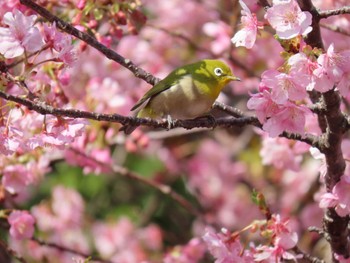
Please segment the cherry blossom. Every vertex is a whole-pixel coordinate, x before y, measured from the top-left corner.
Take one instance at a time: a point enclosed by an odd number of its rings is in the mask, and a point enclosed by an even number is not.
[[[347,88],[346,85],[347,75],[350,71],[350,67],[348,62],[350,58],[350,50],[339,52],[334,52],[334,46],[332,43],[327,50],[327,53],[320,55],[317,60],[318,66],[313,72],[313,74],[316,78],[315,79],[315,90],[322,92],[325,92],[335,87],[335,85],[342,81],[340,88],[342,90],[342,94],[346,95],[348,93],[346,92]]]
[[[46,128],[45,132],[41,136],[43,142],[48,145],[52,145],[62,149],[68,144],[73,142],[76,137],[81,136],[84,130],[87,123],[85,120],[73,119],[63,119],[54,117],[52,118],[47,118],[46,123]]]
[[[3,23],[9,26],[8,28],[0,27],[0,53],[4,55],[5,58],[14,58],[22,55],[25,51],[30,52],[34,52],[40,49],[43,45],[43,41],[40,33],[38,29],[34,24],[37,17],[34,15],[26,17],[19,10],[15,9],[12,14],[10,11],[6,13],[3,18]]]
[[[20,164],[15,164],[17,165],[10,165],[6,167],[3,171],[2,183],[6,190],[13,195],[22,193],[28,185],[32,183],[33,181],[32,175],[30,174],[28,170],[25,166]]]
[[[290,39],[299,35],[306,35],[312,31],[312,27],[310,26],[312,21],[312,17],[310,13],[301,10],[298,4],[295,0],[273,0],[273,6],[266,11],[265,17],[273,28],[275,29],[278,36],[282,39]]]
[[[236,33],[232,39],[231,38],[232,43],[236,45],[236,47],[241,46],[243,46],[249,49],[253,47],[255,43],[257,35],[257,31],[262,28],[262,23],[258,22],[256,15],[251,13],[251,12],[245,3],[241,0],[239,2],[242,8],[241,14],[242,14],[241,20],[242,28]]]
[[[321,196],[320,204],[319,204],[321,208],[334,207],[338,215],[344,217],[350,214],[350,175],[343,175],[340,180],[333,188],[331,193],[326,193]]]
[[[18,211],[16,210],[12,212],[11,213],[8,218],[8,221],[10,225],[10,234],[13,238],[18,239],[27,239],[32,237],[34,233],[34,225],[35,221],[32,215],[27,211]]]
[[[280,259],[292,260],[296,261],[299,255],[295,255],[287,250],[289,250],[296,246],[298,240],[298,236],[296,232],[292,231],[290,224],[288,219],[282,219],[280,215],[274,214],[271,219],[268,223],[267,229],[271,231],[271,235],[273,240],[273,246],[259,245],[256,249],[254,256],[255,261],[260,261],[271,260],[269,262],[284,262]]]
[[[202,238],[207,243],[208,249],[215,259],[215,263],[226,262],[248,263],[253,261],[252,255],[247,251],[244,250],[242,244],[240,243],[238,238],[234,238],[230,236],[230,232],[226,229],[222,229],[220,233],[215,233],[208,228]]]
[[[262,84],[272,89],[271,97],[276,103],[280,104],[284,104],[288,99],[293,101],[297,101],[306,98],[307,94],[305,87],[308,83],[308,76],[302,75],[298,72],[291,71],[290,74],[282,73],[276,70],[267,70],[262,75]]]
[[[334,258],[335,256],[336,261],[337,259],[339,263],[350,263],[350,258],[344,258],[344,256],[340,255],[339,255],[335,253]]]
[[[298,106],[298,105],[289,102],[277,113],[266,121],[263,125],[263,129],[268,132],[271,137],[275,137],[279,135],[284,131],[303,134],[305,133],[305,120],[307,114],[311,113],[307,107],[303,105]]]
[[[48,46],[52,49],[56,51],[55,57],[56,57],[58,61],[62,62],[66,65],[71,67],[76,60],[77,58],[77,53],[73,45],[72,44],[72,38],[70,35],[64,34],[57,30],[56,26],[57,25],[53,24],[50,27],[46,25],[44,25],[44,40]]]
[[[295,76],[297,77],[301,75],[306,89],[307,91],[313,90],[313,89],[315,85],[315,75],[314,77],[313,72],[318,66],[317,61],[312,61],[306,54],[301,52],[291,56],[288,60],[288,64],[290,67],[290,72]]]
[[[224,23],[219,23],[207,22],[203,27],[203,32],[209,36],[214,38],[210,46],[213,53],[216,54],[220,54],[225,51],[229,47],[231,42],[230,41],[229,34],[230,29],[228,25]]]
[[[291,145],[289,140],[282,138],[276,138],[264,137],[262,147],[260,151],[260,155],[262,159],[262,163],[265,165],[271,164],[278,169],[289,169],[293,171],[298,171],[300,168],[300,164],[302,160],[302,156],[297,154],[295,149]]]
[[[180,263],[178,262],[184,263],[199,262],[203,257],[206,251],[206,248],[204,243],[198,238],[192,238],[186,245],[182,246],[177,246],[173,248],[170,252],[166,254],[165,258],[163,260],[164,263]]]
[[[4,128],[6,127],[0,127],[0,152],[5,155],[11,155],[17,151],[20,148],[21,144],[20,145],[21,139],[19,139],[23,136],[23,132],[18,129],[14,127],[10,127]]]
[[[248,101],[247,104],[248,109],[253,110],[255,110],[258,118],[261,123],[264,123],[267,119],[280,111],[280,107],[272,98],[272,97],[271,93],[269,89],[260,85],[259,91],[261,92],[255,94],[254,93]]]
[[[298,244],[302,250],[312,251],[322,237],[305,230],[311,226],[321,226],[324,208],[334,208],[340,216],[349,216],[350,148],[345,123],[341,133],[326,135],[333,130],[320,127],[322,116],[326,116],[326,125],[331,124],[332,107],[327,108],[327,95],[343,95],[339,100],[346,121],[349,101],[350,75],[348,38],[325,27],[329,25],[347,33],[350,23],[346,15],[334,15],[328,18],[314,17],[314,23],[320,19],[322,43],[330,47],[325,51],[311,45],[311,14],[300,10],[296,0],[277,0],[267,1],[272,7],[263,7],[255,0],[226,1],[148,0],[108,1],[67,0],[59,1],[35,1],[41,6],[126,58],[128,69],[105,56],[87,43],[58,28],[58,24],[49,24],[47,19],[30,15],[36,12],[20,4],[20,0],[3,0],[0,4],[0,91],[19,98],[15,103],[1,98],[0,127],[0,201],[6,206],[0,213],[5,218],[13,210],[9,217],[10,229],[4,224],[4,240],[13,252],[29,262],[43,262],[49,258],[62,263],[89,261],[88,255],[110,262],[134,262],[199,263],[211,255],[216,263],[279,262],[299,261],[299,257],[293,248]],[[180,128],[166,131],[141,126],[129,137],[120,132],[121,123],[87,120],[78,118],[53,115],[33,112],[46,103],[54,108],[72,109],[131,116],[129,109],[151,86],[143,80],[143,70],[133,72],[132,63],[154,76],[162,78],[173,69],[196,60],[218,56],[231,61],[232,70],[243,82],[230,83],[231,90],[222,93],[224,102],[243,111],[245,116],[256,115],[261,125],[227,128],[220,125],[230,119],[225,113],[213,110],[214,116],[220,118],[219,127],[212,130],[192,129],[188,131]],[[315,135],[314,145],[323,150],[330,138],[341,140],[346,167],[341,180],[325,194],[329,181],[325,175],[332,163],[324,162],[332,153],[311,148],[314,159],[308,154],[310,145],[297,140],[306,132],[305,142]],[[313,0],[316,10],[336,12],[346,4],[346,0],[334,1]],[[252,189],[257,189],[266,196],[266,204],[254,206],[251,201]],[[33,235],[34,220],[38,238],[64,249],[56,249],[27,239]],[[136,178],[124,178],[110,169],[114,164],[124,169]],[[143,28],[138,12],[145,10],[149,22]],[[240,29],[229,41],[240,11],[241,17]],[[22,100],[29,100],[39,107],[21,106]],[[13,211],[14,207],[30,207],[31,212]],[[268,21],[277,34],[273,36],[269,27],[262,31]],[[318,203],[309,198],[319,184],[320,188],[314,196]],[[73,255],[73,251],[86,254],[86,259]],[[209,225],[223,229],[219,232],[205,228]],[[339,262],[348,262],[343,256],[334,254]],[[17,219],[14,212],[24,212],[23,219]],[[246,113],[243,104],[248,100],[247,107],[255,112]],[[259,21],[266,9],[264,24]],[[231,9],[239,3],[242,10]],[[280,213],[271,215],[262,209]],[[257,93],[249,95],[258,86]]]

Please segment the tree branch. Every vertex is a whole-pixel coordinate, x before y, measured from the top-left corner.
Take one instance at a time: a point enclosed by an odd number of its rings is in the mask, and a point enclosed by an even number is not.
[[[45,246],[50,247],[56,249],[60,251],[67,252],[78,255],[84,258],[90,258],[94,261],[97,261],[101,263],[113,263],[113,262],[109,260],[105,260],[100,257],[96,256],[92,256],[88,254],[81,252],[78,251],[71,248],[67,247],[54,243],[44,241],[34,237],[30,239],[42,246]]]
[[[307,11],[311,13],[312,17],[312,22],[311,27],[312,25],[312,30],[307,36],[305,40],[307,44],[308,44],[313,47],[316,47],[324,49],[323,43],[322,41],[319,23],[320,19],[320,15],[318,11],[313,4],[311,0],[299,0],[297,1],[302,11]]]
[[[62,117],[81,118],[99,121],[115,122],[123,125],[146,126],[154,128],[158,128],[169,129],[169,125],[168,121],[133,117],[116,114],[105,114],[74,109],[65,109],[53,107],[37,99],[34,101],[20,97],[8,94],[0,90],[0,97],[6,100],[15,102],[39,113],[44,115],[48,114]],[[171,126],[171,129],[181,127],[186,129],[201,128],[207,128],[224,127],[228,128],[237,127],[242,127],[246,125],[252,125],[262,129],[262,126],[256,117],[252,116],[244,116],[240,110],[224,104],[217,102],[216,107],[223,109],[232,116],[242,116],[237,118],[230,118],[224,117],[216,119],[214,122],[205,118],[201,118],[185,120],[174,120]],[[317,136],[309,134],[302,135],[285,132],[283,132],[281,136],[287,138],[304,142],[314,147],[320,148],[320,142]]]
[[[312,256],[302,251],[299,247],[295,246],[292,250],[297,254],[302,256],[303,259],[306,260],[311,263],[325,263],[325,261],[318,258]]]
[[[38,5],[30,0],[20,0],[20,3],[26,6],[36,12],[47,20],[52,23],[55,22],[56,26],[60,29],[67,33],[76,37],[98,50],[108,58],[118,63],[124,67],[128,69],[137,77],[144,80],[149,84],[153,85],[159,80],[152,75],[141,68],[138,67],[132,62],[130,60],[123,57],[114,51],[108,48],[99,42],[92,36],[77,29],[70,24],[65,22],[51,13],[46,9]]]
[[[322,24],[324,23],[320,24],[320,26],[327,29],[341,34],[346,36],[350,36],[350,32],[349,32],[344,29],[343,28],[328,24]]]
[[[319,11],[319,15],[321,19],[327,18],[333,16],[344,14],[350,14],[350,6],[347,6],[337,9],[321,11]]]
[[[22,256],[18,255],[16,251],[15,251],[9,247],[8,246],[4,241],[0,239],[0,247],[2,247],[2,251],[6,252],[14,258],[18,260],[19,262],[23,263],[27,263],[27,262]],[[0,255],[3,257],[1,257],[3,260],[4,256],[5,255]]]
[[[269,4],[268,0],[258,0],[258,4],[264,8],[266,8],[271,7],[270,2]]]
[[[163,194],[170,197],[185,209],[192,214],[200,218],[205,222],[206,221],[202,213],[199,209],[195,207],[188,201],[176,192],[172,190],[172,188],[167,185],[154,181],[148,179],[119,165],[114,164],[111,166],[104,163],[90,156],[89,156],[75,148],[70,148],[73,152],[80,155],[101,166],[106,168],[106,169],[114,172],[123,176],[142,183],[151,187],[157,190]]]
[[[319,120],[324,120],[326,121],[319,122],[321,130],[325,133],[322,136],[321,148],[320,149],[325,155],[327,165],[326,186],[328,192],[332,191],[335,184],[339,181],[345,170],[345,162],[342,151],[341,146],[343,134],[346,126],[346,120],[340,109],[341,100],[339,94],[333,89],[321,95],[322,103],[324,103],[325,112],[319,112],[318,114]],[[326,211],[323,222],[323,227],[329,238],[329,242],[333,252],[342,255],[346,258],[350,257],[349,250],[349,231],[348,227],[349,219],[348,217],[341,217],[335,212],[334,208],[331,208]],[[322,17],[321,16],[314,6],[311,0],[298,0],[299,5],[303,11],[307,11],[311,13],[313,17],[312,22],[312,26],[313,30],[309,33],[305,42],[311,46],[324,49],[320,31],[320,26],[319,22]],[[337,263],[337,260],[333,257],[333,261]]]

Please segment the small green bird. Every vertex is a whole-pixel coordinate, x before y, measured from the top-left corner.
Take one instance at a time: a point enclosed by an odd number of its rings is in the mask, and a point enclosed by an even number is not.
[[[132,112],[144,105],[135,115],[140,118],[153,118],[151,119],[167,118],[170,124],[173,119],[191,119],[202,116],[208,113],[219,94],[226,84],[232,81],[240,80],[238,77],[234,76],[229,66],[220,60],[203,60],[198,62],[180,67],[171,72],[167,77],[160,81],[149,90],[131,109]],[[131,125],[124,127],[125,134],[130,134],[136,127]]]

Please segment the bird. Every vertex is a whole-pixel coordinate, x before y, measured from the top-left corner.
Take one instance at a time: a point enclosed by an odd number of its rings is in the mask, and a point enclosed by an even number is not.
[[[209,112],[213,104],[224,87],[231,81],[240,81],[240,79],[233,74],[230,67],[224,61],[213,59],[206,59],[177,68],[147,91],[144,95],[131,109],[131,111],[136,111],[134,115],[139,118],[145,118],[158,119],[167,118],[170,127],[174,119],[192,119],[204,116]],[[137,126],[129,124],[123,127],[124,132],[130,135]]]

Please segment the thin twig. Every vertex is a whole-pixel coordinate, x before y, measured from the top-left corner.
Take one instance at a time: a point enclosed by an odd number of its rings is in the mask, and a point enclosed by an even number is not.
[[[325,261],[318,258],[310,255],[302,251],[299,247],[295,246],[293,249],[293,250],[296,254],[301,255],[304,260],[306,260],[311,263],[325,263]]]
[[[319,11],[319,15],[321,19],[326,18],[333,16],[335,16],[343,14],[350,14],[350,6],[344,6],[344,7],[337,9],[321,11]]]
[[[244,113],[240,110],[231,106],[229,106],[223,103],[217,101],[213,104],[213,108],[220,110],[230,115],[231,116],[238,118],[241,117],[245,117]]]
[[[271,6],[269,2],[267,1],[269,0],[258,0],[258,4],[264,8],[267,8]]]
[[[346,29],[340,28],[340,27],[328,24],[322,24],[324,23],[320,24],[320,26],[327,29],[346,36],[350,36],[350,32],[345,30]]]
[[[12,257],[16,259],[20,262],[23,263],[27,263],[27,261],[21,256],[17,254],[17,252],[10,248],[4,241],[0,239],[0,245],[4,250],[8,252],[8,254],[12,256]]]
[[[121,166],[114,164],[111,166],[104,163],[90,156],[89,156],[75,148],[70,148],[73,152],[84,157],[108,170],[112,171],[119,174],[123,176],[142,183],[151,187],[157,190],[163,194],[170,197],[189,212],[194,215],[200,218],[205,222],[205,218],[203,217],[203,213],[191,204],[191,203],[176,192],[169,186],[146,178]]]
[[[138,67],[130,60],[123,57],[119,54],[103,45],[90,35],[79,30],[70,24],[62,20],[48,11],[48,10],[42,7],[30,0],[20,0],[20,3],[26,6],[36,12],[47,20],[52,23],[55,22],[57,27],[67,33],[76,37],[98,50],[108,58],[118,63],[124,67],[128,69],[137,77],[144,80],[149,84],[153,85],[157,82],[157,78],[147,72],[143,69]]]
[[[113,263],[112,261],[103,259],[101,257],[97,256],[92,256],[86,253],[75,250],[71,248],[54,243],[41,240],[37,238],[33,237],[31,240],[43,246],[54,248],[60,251],[72,253],[80,256],[84,258],[90,258],[95,261],[97,261],[103,263]]]
[[[194,41],[190,38],[183,34],[177,32],[173,32],[164,28],[153,25],[149,25],[150,27],[161,31],[165,33],[170,35],[170,36],[178,38],[186,42],[194,49],[198,51],[206,52],[207,53],[213,58],[219,58],[223,56],[219,54],[216,54],[210,50],[206,48],[200,46]],[[229,60],[236,66],[240,68],[244,71],[245,71],[247,75],[251,77],[255,77],[259,78],[260,76],[257,75],[254,71],[249,68],[243,63],[237,59],[232,55],[232,52],[229,52],[228,60]]]

